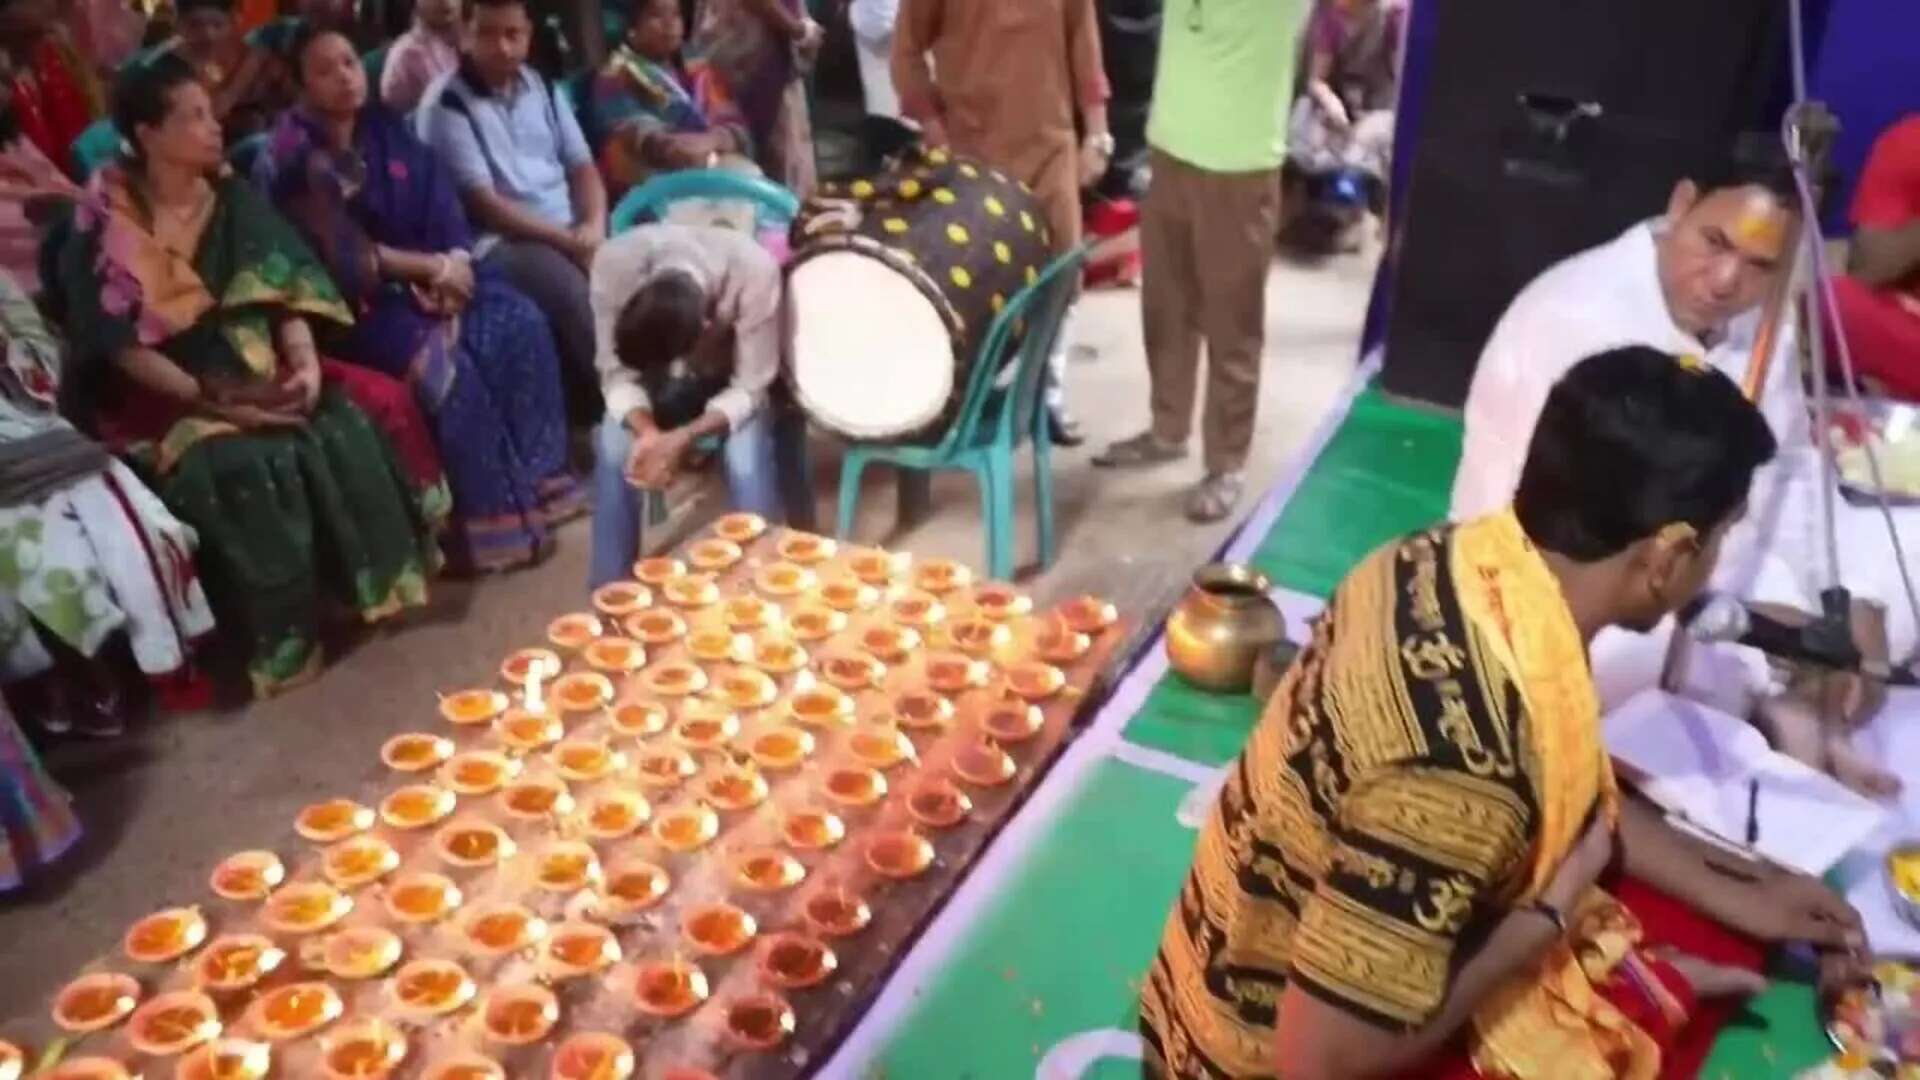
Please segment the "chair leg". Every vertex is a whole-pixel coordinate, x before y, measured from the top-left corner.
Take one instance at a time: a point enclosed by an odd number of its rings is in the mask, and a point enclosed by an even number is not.
[[[843,460],[838,499],[837,536],[843,540],[851,538],[859,499],[862,476],[868,461],[867,455],[858,447],[848,447]]]
[[[990,577],[1003,581],[1011,580],[1014,569],[1014,481],[1011,456],[1003,447],[997,447],[986,455],[986,475],[985,493],[990,504],[987,523],[988,536],[987,555]]]
[[[1050,460],[1050,441],[1044,431],[1036,435],[1033,444],[1035,471],[1035,497],[1038,531],[1039,560],[1042,568],[1050,566],[1053,559],[1055,548],[1054,500]]]

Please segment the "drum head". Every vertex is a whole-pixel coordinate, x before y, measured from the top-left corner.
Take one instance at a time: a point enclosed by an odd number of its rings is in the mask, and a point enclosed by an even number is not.
[[[918,435],[941,417],[954,390],[955,366],[953,339],[935,306],[910,278],[875,256],[848,249],[810,255],[791,270],[788,291],[794,322],[792,377],[797,398],[812,420],[844,436],[861,440],[890,440]]]

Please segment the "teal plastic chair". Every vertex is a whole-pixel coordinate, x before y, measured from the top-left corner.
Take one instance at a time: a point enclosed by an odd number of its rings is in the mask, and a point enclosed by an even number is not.
[[[657,175],[626,193],[611,213],[609,235],[618,235],[645,220],[660,218],[668,205],[681,199],[694,198],[751,200],[757,204],[759,224],[763,228],[785,226],[799,213],[799,202],[792,192],[764,178],[721,169],[677,170]]]
[[[120,151],[120,137],[110,118],[102,118],[92,123],[75,138],[70,150],[70,156],[79,175],[77,179],[84,182],[102,167],[117,157]]]
[[[987,531],[987,563],[991,577],[1008,581],[1013,574],[1014,456],[1021,445],[1031,440],[1035,464],[1035,493],[1041,566],[1051,563],[1054,550],[1053,494],[1050,467],[1050,432],[1043,391],[1044,374],[1078,283],[1087,248],[1083,246],[1056,259],[1032,284],[1023,289],[998,313],[976,355],[960,410],[943,436],[934,445],[850,444],[843,460],[838,505],[838,536],[851,536],[865,468],[874,463],[889,463],[901,469],[925,471],[967,470],[974,474],[980,486]],[[1013,381],[1003,388],[994,384],[1010,360],[1016,365]]]
[[[361,61],[367,80],[371,97],[378,100],[385,66],[389,54],[390,42],[370,50],[362,55]]]

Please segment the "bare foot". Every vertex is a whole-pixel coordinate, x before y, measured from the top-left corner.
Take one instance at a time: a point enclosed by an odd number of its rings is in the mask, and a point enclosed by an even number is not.
[[[1697,996],[1701,999],[1752,996],[1764,991],[1768,984],[1766,978],[1758,973],[1742,968],[1717,964],[1688,954],[1664,950],[1659,956],[1686,978]]]
[[[1901,780],[1895,775],[1881,768],[1868,757],[1857,750],[1845,738],[1834,738],[1827,742],[1827,770],[1849,788],[1875,799],[1888,799],[1900,795],[1903,786]]]

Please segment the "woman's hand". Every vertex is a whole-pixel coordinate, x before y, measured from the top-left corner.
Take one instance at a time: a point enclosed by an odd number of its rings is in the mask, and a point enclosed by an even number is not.
[[[454,294],[461,300],[461,308],[475,294],[476,280],[470,257],[466,251],[456,250],[443,254],[445,264],[434,284],[438,292]]]
[[[1821,947],[1848,950],[1860,948],[1865,942],[1859,913],[1841,896],[1818,879],[1781,869],[1752,884],[1738,903],[1728,905],[1728,921],[1737,929],[1769,943],[1806,941]]]
[[[305,416],[296,412],[272,409],[248,403],[210,403],[202,410],[208,417],[229,423],[242,431],[277,430],[297,429],[305,425]]]
[[[1569,915],[1580,899],[1594,884],[1611,863],[1614,855],[1614,839],[1611,827],[1604,816],[1596,812],[1582,836],[1563,860],[1553,878],[1542,892],[1540,899],[1553,907],[1565,917]]]

